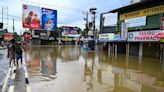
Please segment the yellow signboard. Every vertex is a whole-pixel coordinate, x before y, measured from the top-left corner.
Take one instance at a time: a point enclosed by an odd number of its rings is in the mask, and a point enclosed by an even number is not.
[[[162,5],[160,6],[154,7],[141,10],[128,13],[122,14],[120,16],[120,20],[123,20],[133,18],[144,16],[147,16],[156,14],[163,13],[164,11],[164,5]]]
[[[114,33],[107,33],[105,34],[101,34],[100,33],[99,38],[102,38],[107,39],[105,38],[109,39],[113,39],[114,37]]]

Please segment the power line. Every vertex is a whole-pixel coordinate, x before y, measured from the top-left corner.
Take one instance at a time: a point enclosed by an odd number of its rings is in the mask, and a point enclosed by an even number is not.
[[[49,4],[45,4],[36,2],[31,2],[27,1],[29,2],[25,1],[20,1],[20,2],[12,0],[13,1],[9,0],[0,0],[0,2],[9,2],[19,4],[27,3],[28,4],[39,6],[44,6],[48,7],[46,6],[51,7],[55,7],[65,9],[67,9],[78,12],[83,12],[84,10],[78,8],[70,7],[61,6]]]

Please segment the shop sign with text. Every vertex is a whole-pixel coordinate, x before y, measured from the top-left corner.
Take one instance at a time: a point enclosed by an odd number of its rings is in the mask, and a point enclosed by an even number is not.
[[[3,39],[6,41],[10,41],[10,40],[14,39],[14,34],[10,33],[7,33],[3,35]]]
[[[128,41],[133,42],[140,42],[153,41],[159,41],[159,39],[160,38],[154,37],[162,31],[163,30],[149,30],[151,31],[147,31],[133,32],[129,32],[128,35]]]
[[[114,33],[108,33],[104,34],[99,34],[99,41],[105,42],[109,41],[113,41],[114,39]]]
[[[133,18],[144,16],[148,16],[156,14],[163,13],[164,11],[164,5],[160,5],[160,6],[149,8],[141,10],[136,11],[123,14],[122,14],[119,16],[121,21],[122,20]]]
[[[125,20],[125,22],[127,25],[127,27],[134,27],[145,26],[146,24],[146,16],[141,17],[133,18]]]

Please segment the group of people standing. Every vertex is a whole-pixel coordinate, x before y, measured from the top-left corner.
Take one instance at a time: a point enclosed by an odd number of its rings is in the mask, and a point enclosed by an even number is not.
[[[11,63],[14,62],[12,63],[18,67],[19,65],[18,64],[18,60],[21,60],[21,65],[23,61],[22,59],[23,55],[21,54],[23,54],[23,50],[26,51],[25,49],[21,44],[21,43],[14,42],[16,41],[13,39],[9,42],[11,43],[7,46],[8,52],[7,56],[9,59],[9,67],[11,67]],[[16,62],[15,60],[16,58]]]

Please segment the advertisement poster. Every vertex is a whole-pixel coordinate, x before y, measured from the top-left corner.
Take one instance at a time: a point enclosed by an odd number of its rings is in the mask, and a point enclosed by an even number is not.
[[[57,10],[48,9],[46,8],[42,8],[42,29],[50,31],[55,31],[57,27]]]
[[[41,25],[41,14],[40,16],[41,12],[40,7],[33,6],[29,5],[23,5],[23,11],[22,18],[23,28],[29,28],[36,29],[40,29]]]

